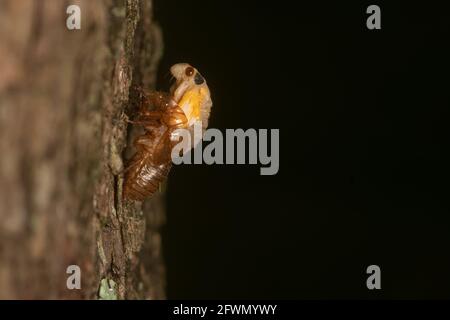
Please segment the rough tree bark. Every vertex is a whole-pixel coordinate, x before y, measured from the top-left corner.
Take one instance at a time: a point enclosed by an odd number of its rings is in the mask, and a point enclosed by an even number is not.
[[[132,89],[136,85],[146,88],[154,87],[156,70],[162,49],[160,32],[152,17],[152,0],[71,1],[1,0],[0,5],[0,276],[0,298],[34,298],[47,299],[88,298],[149,299],[164,298],[164,270],[161,255],[161,240],[159,229],[164,221],[164,208],[161,193],[142,205],[138,203],[123,204],[120,200],[125,154],[130,152],[131,135],[126,120],[136,106],[135,96]],[[81,9],[81,30],[67,30],[66,25],[66,9],[69,4],[78,4]],[[66,268],[74,264],[80,266],[82,274],[82,290],[68,290]]]

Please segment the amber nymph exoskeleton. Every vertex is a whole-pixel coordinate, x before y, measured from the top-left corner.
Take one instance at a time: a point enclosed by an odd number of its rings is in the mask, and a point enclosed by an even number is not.
[[[136,116],[131,122],[137,125],[141,125],[145,130],[144,134],[136,138],[134,142],[136,152],[127,166],[125,173],[125,180],[123,190],[124,199],[142,201],[157,191],[161,182],[167,177],[172,165],[171,152],[176,141],[172,139],[172,133],[177,129],[189,129],[199,120],[202,124],[203,130],[206,129],[212,104],[209,89],[203,76],[194,68],[188,64],[180,63],[171,67],[171,72],[176,81],[168,93],[161,92],[141,93],[141,102]]]

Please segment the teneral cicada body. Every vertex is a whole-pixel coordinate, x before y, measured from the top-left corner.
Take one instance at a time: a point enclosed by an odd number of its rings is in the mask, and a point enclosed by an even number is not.
[[[123,195],[125,199],[142,201],[157,191],[161,182],[167,177],[171,167],[171,152],[176,141],[172,140],[172,134],[176,129],[185,128],[189,129],[194,121],[201,121],[203,128],[206,128],[212,103],[210,97],[208,88],[204,79],[196,69],[187,64],[176,64],[170,69],[177,82],[171,87],[171,93],[155,92],[148,94],[141,92],[141,104],[136,118],[131,122],[144,127],[145,133],[134,140],[136,152],[128,165],[125,174],[125,181],[123,189]]]

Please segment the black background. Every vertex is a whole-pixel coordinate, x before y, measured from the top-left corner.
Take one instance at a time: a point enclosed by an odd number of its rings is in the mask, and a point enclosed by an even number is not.
[[[258,165],[183,165],[172,169],[168,186],[168,216],[163,235],[164,254],[167,266],[168,298],[188,299],[207,298],[297,299],[308,298],[448,298],[450,293],[450,222],[448,206],[449,180],[447,149],[449,93],[449,12],[442,4],[423,2],[419,6],[407,1],[372,2],[320,1],[315,4],[289,1],[191,1],[159,0],[155,2],[155,18],[163,28],[165,47],[158,83],[161,90],[168,87],[167,69],[176,62],[188,62],[197,67],[207,80],[214,103],[209,126],[224,130],[228,128],[280,128],[280,170],[276,176],[260,176]],[[372,264],[381,266],[382,290],[369,291],[366,287],[366,267]],[[382,30],[366,29],[366,7],[371,4],[379,4],[382,14]]]

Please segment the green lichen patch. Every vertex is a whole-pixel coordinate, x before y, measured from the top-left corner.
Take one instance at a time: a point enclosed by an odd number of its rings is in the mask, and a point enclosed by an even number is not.
[[[117,300],[116,285],[116,283],[111,279],[107,279],[105,278],[101,280],[101,282],[99,292],[99,300]]]

